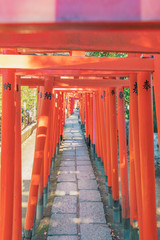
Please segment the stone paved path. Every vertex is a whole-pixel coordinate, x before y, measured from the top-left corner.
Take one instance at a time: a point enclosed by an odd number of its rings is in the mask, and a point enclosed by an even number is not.
[[[26,214],[28,204],[28,200],[30,185],[31,178],[32,172],[32,167],[34,158],[35,142],[36,131],[34,131],[32,135],[22,144],[22,227],[24,227]]]
[[[76,112],[68,119],[66,119],[66,128],[64,134],[64,147],[63,149],[61,165],[59,170],[58,181],[56,192],[56,196],[52,208],[52,212],[48,234],[47,240],[111,240],[110,231],[106,223],[103,206],[94,173],[91,164],[87,148],[81,131],[78,122],[78,113]]]

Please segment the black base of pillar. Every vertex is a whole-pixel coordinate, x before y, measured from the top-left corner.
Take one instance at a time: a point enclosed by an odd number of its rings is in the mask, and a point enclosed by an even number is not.
[[[112,187],[108,187],[108,204],[109,208],[112,208],[113,205],[112,200]]]
[[[124,229],[124,235],[123,239],[126,240],[130,240],[130,219],[129,218],[125,219],[123,217],[122,221]]]
[[[133,224],[133,226],[131,226],[130,235],[130,240],[139,240],[139,232],[138,225],[137,227],[137,221],[135,221],[136,224]]]
[[[31,240],[32,236],[32,230],[24,230],[24,240]]]
[[[113,202],[113,222],[117,224],[120,223],[121,219],[121,214],[119,200],[115,201],[114,199]]]

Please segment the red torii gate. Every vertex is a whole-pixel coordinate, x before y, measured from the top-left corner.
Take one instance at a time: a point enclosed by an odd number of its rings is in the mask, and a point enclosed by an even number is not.
[[[51,49],[60,50],[106,51],[153,53],[160,53],[159,38],[160,5],[158,0],[145,2],[137,0],[129,2],[125,0],[116,3],[108,1],[101,0],[101,2],[91,0],[87,2],[76,3],[71,0],[69,5],[67,1],[58,0],[56,1],[47,0],[44,5],[42,0],[35,2],[27,1],[27,4],[19,4],[18,0],[13,3],[7,0],[0,11],[0,47],[5,48],[40,48],[45,52]],[[138,90],[139,94],[138,99],[134,100],[132,109],[137,109],[138,105],[139,124],[137,118],[137,112],[133,112],[133,134],[138,125],[140,129],[140,134],[133,137],[135,148],[140,147],[140,155],[139,150],[136,150],[137,158],[140,157],[145,166],[147,160],[147,166],[143,172],[142,180],[146,180],[146,176],[150,173],[151,185],[148,193],[148,181],[142,181],[144,194],[154,193],[154,174],[153,161],[150,162],[148,156],[153,160],[152,128],[151,105],[151,92],[149,88],[146,94],[143,93],[144,85],[145,80],[150,84],[150,72],[154,72],[155,77],[154,81],[156,97],[157,112],[159,113],[159,102],[160,88],[158,79],[159,75],[159,58],[156,56],[155,60],[151,59],[133,59],[135,70],[130,69],[131,72],[138,71]],[[14,76],[17,68],[20,68],[27,72],[26,68],[28,67],[29,72],[37,68],[42,69],[41,72],[51,69],[56,69],[56,57],[41,56],[22,56],[16,55],[17,62],[15,62],[15,56],[0,56],[0,68],[7,68],[2,71],[5,86],[9,88],[8,83],[9,78],[14,85]],[[155,224],[155,209],[151,212],[150,206],[155,207],[154,197],[148,201],[144,202],[143,211],[146,215],[143,224],[143,237],[141,234],[141,239],[157,239]],[[85,66],[77,66],[77,72],[94,69],[106,71],[111,71],[113,76],[115,71],[128,71],[128,65],[126,64],[125,68],[121,68],[121,63],[117,64],[117,68],[108,60],[99,60],[99,63],[91,60],[90,62],[85,63]],[[13,158],[14,148],[10,138],[3,133],[2,146],[3,150],[11,146],[8,157],[3,153],[8,162]],[[11,92],[4,91],[3,97],[10,105],[12,112],[14,108],[14,92],[12,88]],[[4,232],[7,222],[6,217],[2,223],[2,234],[6,234],[5,239],[11,239],[11,221],[9,221],[10,231]],[[13,123],[8,127],[3,117],[3,127],[9,131],[11,136],[14,136]],[[3,112],[8,119],[11,119],[11,112],[4,105]],[[72,75],[73,70],[72,66],[65,63],[63,67]],[[98,95],[96,98],[96,118],[97,116],[97,110],[101,100]],[[103,122],[103,106],[100,111],[101,113],[101,122]],[[101,157],[103,156],[103,150],[101,145],[100,147]],[[48,87],[50,80],[46,82],[46,90]],[[39,64],[37,64],[36,58],[41,59]],[[133,88],[136,81],[135,78],[132,83]],[[131,61],[133,60],[119,60],[122,62]],[[149,224],[150,221],[153,225],[152,230]],[[44,111],[46,106],[43,106],[44,114],[49,114]],[[158,124],[160,127],[160,120],[158,117]],[[74,64],[74,57],[72,57],[73,61],[71,64]],[[20,126],[17,119],[17,127]],[[6,172],[2,172],[5,178]],[[62,69],[60,66],[59,76]],[[145,119],[149,120],[146,125]],[[113,107],[115,99],[112,100]],[[98,134],[102,133],[102,128]],[[148,219],[148,215],[153,217]],[[77,64],[80,59],[77,58]],[[149,138],[147,142],[143,141]],[[47,62],[50,57],[51,61]],[[149,73],[144,74],[144,71]],[[12,188],[7,189],[12,191]],[[136,145],[140,142],[139,146]],[[4,189],[1,189],[2,193]]]
[[[81,79],[59,79],[59,83],[58,84],[58,80],[56,84],[60,86],[57,87],[63,86],[60,84],[64,84],[64,85],[68,83],[69,86],[67,87],[70,87],[71,83],[75,86],[78,86],[76,85],[77,83],[75,82],[79,82],[79,87],[84,87],[83,84],[83,80]],[[101,80],[99,78],[98,82],[100,82],[100,86],[96,85],[97,88],[103,87],[107,87],[108,81],[110,81],[110,87],[113,87],[117,84],[113,83],[116,82],[118,85],[118,81],[121,82],[122,86],[123,86],[124,82],[126,82],[127,81],[127,85],[128,85],[128,81],[127,80],[115,80],[112,79],[112,83],[110,79]],[[32,218],[31,215],[27,215],[30,216],[27,218],[29,222],[28,221],[26,226],[25,226],[27,231],[31,229],[33,225],[34,221],[34,213],[36,205],[36,200],[34,206],[34,212],[33,209],[33,203],[31,210],[29,205],[28,211],[30,209],[32,213]],[[130,66],[130,70],[126,65],[128,59],[130,63],[130,58],[126,58],[124,62],[124,65],[121,64],[121,71],[126,70],[127,67],[127,70],[135,71],[136,73],[137,69],[137,67],[136,66],[135,70],[133,66]],[[87,80],[87,87],[93,87],[95,81],[94,79],[84,79]],[[50,85],[50,92],[54,84],[54,79],[53,77],[49,77],[48,81]],[[101,149],[99,155],[99,156],[104,157],[104,153],[102,153],[104,148],[104,145],[101,145]],[[148,61],[151,63],[150,71],[154,71],[153,66],[153,59],[150,60],[152,61]],[[40,79],[38,84],[37,85],[43,84],[44,86],[44,80]],[[32,80],[34,85],[36,84],[37,80],[36,78],[32,78],[31,80]],[[142,66],[142,70],[141,70],[140,66],[138,69],[139,71],[144,71],[145,66],[143,64]],[[35,195],[35,190],[32,194],[32,189],[31,191],[31,196],[32,198],[33,193],[35,197],[37,194]],[[116,138],[114,136],[113,141],[112,146],[116,144],[114,144]],[[37,184],[37,192],[38,190],[39,183],[38,181],[37,183],[38,179],[36,180]],[[28,81],[28,79],[26,79],[22,78],[22,81]],[[101,120],[103,120],[103,117],[102,117],[104,113],[103,114],[101,109],[101,115],[102,113]],[[116,129],[115,124],[112,128],[113,129],[111,130]],[[117,201],[117,197],[114,197],[115,201]],[[103,135],[103,130],[101,130],[101,134]],[[105,161],[107,160],[103,159],[103,161],[106,165]],[[47,109],[45,104],[45,106],[45,112]],[[111,132],[110,130],[110,134],[113,134],[112,130]],[[140,59],[146,61],[147,63],[146,59]],[[44,146],[44,142],[43,141],[42,146]],[[38,173],[36,169],[36,171],[36,176]],[[115,176],[112,178],[116,180]],[[115,188],[117,185],[117,183],[115,183]],[[82,58],[82,61],[84,61],[84,58]],[[115,109],[115,107],[112,107],[112,109]],[[128,219],[128,214],[130,213],[127,213],[127,217]],[[5,71],[7,70],[2,70],[2,72]],[[117,168],[118,166],[118,165],[114,167]],[[103,75],[103,71],[101,69],[102,73]],[[77,69],[77,65],[75,68]],[[103,125],[104,127],[104,123],[103,121]],[[104,135],[104,139],[105,141],[105,137]],[[37,148],[39,145],[38,143]],[[118,190],[117,188],[116,193]],[[142,61],[141,61],[142,63],[144,62]],[[114,90],[115,89],[111,90],[114,91]],[[46,91],[49,92],[49,90]],[[111,113],[110,113],[111,115],[113,114]],[[104,142],[100,143],[103,144],[103,143]],[[121,147],[122,149],[124,148],[122,147]],[[116,150],[115,148],[114,152]],[[40,171],[40,170],[41,169],[37,170]],[[34,180],[33,180],[34,182],[36,181]],[[112,58],[111,61],[112,63]],[[39,165],[40,167],[40,162]],[[126,173],[125,176],[126,178]],[[35,187],[35,182],[34,185]],[[72,68],[74,68],[73,66]],[[111,66],[110,68],[112,68]],[[114,104],[113,106],[115,106]],[[115,136],[117,135],[113,135]],[[134,60],[135,62],[135,59]],[[62,67],[63,69],[63,66]],[[88,70],[88,67],[87,68]],[[113,94],[112,95],[113,97]],[[111,121],[112,123],[112,120]],[[122,121],[123,123],[123,120]],[[122,126],[122,123],[121,124]],[[120,128],[121,130],[121,127]],[[43,150],[43,147],[42,148]],[[41,156],[42,158],[42,155]],[[116,164],[116,161],[115,162]],[[36,165],[35,166],[36,168]],[[106,166],[105,167],[106,169]],[[118,174],[118,171],[117,172]],[[39,173],[40,175],[40,172]],[[114,195],[114,192],[113,193]],[[125,217],[125,214],[124,215]],[[29,232],[30,234],[30,231]],[[26,236],[27,238],[27,235]]]

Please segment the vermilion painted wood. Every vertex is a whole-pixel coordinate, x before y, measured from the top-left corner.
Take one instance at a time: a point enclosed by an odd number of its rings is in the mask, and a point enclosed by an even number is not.
[[[130,109],[132,117],[132,122],[131,120],[132,128],[133,144],[135,164],[135,169],[136,189],[137,200],[138,214],[138,219],[139,231],[140,239],[144,240],[143,235],[143,217],[142,198],[142,192],[141,173],[141,168],[142,168],[140,160],[140,155],[139,136],[139,125],[138,106],[138,89],[135,87],[139,85],[137,85],[137,75],[135,74],[131,76],[130,77],[130,101],[131,109]]]
[[[41,76],[39,77],[46,76],[53,76],[56,78],[58,75],[58,79],[62,76],[69,77],[67,76],[74,77],[88,77],[92,76],[97,77],[103,77],[113,76],[111,77],[120,76],[127,77],[131,74],[135,72],[136,71],[108,71],[102,70],[104,71],[94,69],[94,70],[57,70],[31,69],[16,69],[16,75],[29,76]],[[0,68],[0,72],[1,74],[1,70]]]
[[[98,143],[99,153],[98,157],[102,158],[101,159],[101,161],[103,161],[103,157],[102,142],[102,126],[100,114],[100,106],[99,95],[99,91],[97,91],[96,96],[96,100],[97,106],[96,104],[97,112],[97,125],[98,139]]]
[[[78,94],[79,100],[79,116],[81,120],[81,97],[82,99],[81,94]]]
[[[57,131],[58,133],[57,129],[57,125],[58,113],[57,98],[56,97],[57,93],[58,92],[54,91],[54,113],[55,111],[54,116],[54,127],[53,125],[54,134],[53,149],[53,153],[54,155],[56,151],[57,139]]]
[[[101,163],[104,163],[104,156],[103,141],[103,122],[101,108],[100,93],[100,91],[98,91],[98,95],[97,99],[98,103],[98,111],[99,125],[98,124],[99,132],[99,137],[100,147],[100,151]]]
[[[103,79],[101,78],[97,79],[93,79],[85,78],[83,79],[76,80],[72,79],[65,79],[53,80],[53,87],[56,88],[64,87],[65,88],[71,88],[71,87],[75,88],[79,87],[84,88],[92,88],[111,87],[116,87],[118,86],[129,87],[129,80],[119,80]],[[21,85],[24,86],[44,86],[44,80],[42,79],[37,79],[33,78],[27,79],[29,78],[24,78],[22,79],[21,80]]]
[[[1,181],[0,210],[0,239],[4,239],[8,240],[12,239],[13,219],[13,209],[14,199],[13,201],[14,193],[14,178],[15,146],[15,73],[14,69],[9,69],[11,70],[3,69],[2,96],[2,136],[1,159]],[[6,84],[7,88],[4,87]],[[7,85],[10,84],[10,86]]]
[[[102,159],[104,164],[105,174],[107,177],[107,158],[106,143],[106,132],[105,117],[104,101],[104,92],[101,88],[99,91],[99,115],[101,119],[101,132],[102,148],[102,155],[103,153]]]
[[[46,49],[47,53],[49,49],[65,51],[64,50],[96,51],[119,52],[159,53],[160,51],[159,41],[160,29],[160,22],[146,22],[142,23],[138,22],[125,22],[121,23],[119,22],[113,23],[109,22],[107,24],[103,22],[99,23],[93,22],[95,23],[73,23],[67,23],[55,24],[57,25],[49,24],[24,24],[16,25],[18,24],[6,25],[0,25],[0,47],[6,48],[9,47],[18,48],[16,47],[25,48],[35,48]]]
[[[57,90],[56,95],[57,108],[57,112],[56,127],[56,147],[58,145],[59,141],[59,137],[60,129],[59,131],[60,127],[59,122],[60,121],[59,110],[59,93]]]
[[[54,91],[52,91],[53,95],[53,97],[51,107],[52,112],[51,127],[51,134],[50,149],[50,158],[51,160],[54,155],[54,141],[55,131],[54,127],[55,115],[55,104]],[[52,165],[48,166],[51,167],[51,166]],[[50,172],[49,173],[50,175]]]
[[[69,115],[69,97],[67,100],[67,118]]]
[[[85,119],[86,133],[86,138],[88,138],[89,132],[89,114],[88,110],[89,112],[88,103],[88,93],[85,93]]]
[[[47,131],[48,125],[48,116],[49,112],[50,100],[48,99],[44,99],[42,105],[40,115],[40,117],[37,124],[37,135],[35,149],[35,153],[33,166],[31,182],[27,211],[25,225],[25,230],[27,231],[32,230],[36,208],[38,191],[39,182],[40,178],[40,174],[41,170],[45,144]],[[51,82],[48,80],[45,85],[44,92],[48,92],[51,91],[52,87]]]
[[[90,119],[90,137],[92,145],[93,143],[93,93],[90,93],[89,96],[89,101],[90,109],[89,107],[90,113],[89,115]]]
[[[144,215],[143,222],[143,233],[144,239],[149,239],[153,238],[153,239],[157,240],[157,234],[156,211],[156,205],[155,182],[155,177],[154,154],[154,147],[153,128],[152,95],[151,74],[143,72],[143,73],[138,74],[138,103],[139,125],[139,133],[140,153],[141,169],[142,191],[142,201],[143,217]],[[146,80],[151,88],[146,88]],[[141,80],[139,83],[139,79],[143,79],[143,83]]]
[[[49,151],[48,156],[49,154],[48,160],[49,158],[48,171],[48,180],[51,172],[51,163],[53,155],[53,136],[54,134],[53,129],[53,125],[54,109],[53,105],[54,103],[54,99],[52,94],[51,107],[51,114],[50,119],[51,117],[50,122],[50,132],[49,147]]]
[[[99,125],[98,117],[98,113],[97,98],[97,90],[95,93],[95,146],[97,157],[100,157],[100,151],[99,138],[99,134],[98,123]]]
[[[66,95],[64,91],[63,94],[63,127],[65,124],[65,109],[66,105],[65,107],[66,99]]]
[[[124,98],[124,92],[123,88],[117,88],[117,101],[118,119],[118,124],[119,142],[119,151],[120,165],[120,169],[121,187],[122,205],[122,218],[125,219],[129,219],[130,214],[129,211],[129,197],[128,178],[128,167],[127,152],[126,133],[125,113]]]
[[[88,124],[89,122],[88,127],[88,133],[89,137],[88,135],[90,142],[91,140],[91,116],[92,118],[91,113],[90,99],[90,93],[87,93],[88,95],[87,94],[88,98],[88,121],[89,119]]]
[[[93,132],[92,139],[92,144],[95,144],[95,92],[93,92],[93,96],[92,94],[93,98],[92,102],[93,100],[92,107],[93,113],[92,118],[93,120],[92,125],[93,123],[92,128],[93,126],[92,131],[93,131],[92,134]]]
[[[129,149],[130,167],[130,224],[133,228],[134,226],[134,222],[137,221],[138,223],[138,215],[137,198],[136,187],[135,170],[135,163],[134,150],[133,143],[132,126],[132,111],[131,113],[132,104],[130,104],[129,107],[130,107],[129,120]]]
[[[78,88],[76,87],[87,88],[93,87],[94,88],[113,87],[120,86],[129,87],[129,80],[120,80],[102,79],[90,79],[86,78],[84,79],[75,80],[73,79],[65,79],[55,80],[53,84],[54,87],[60,87],[64,88],[71,87]]]
[[[48,124],[46,138],[44,152],[44,178],[43,182],[44,184],[44,188],[47,188],[48,182],[48,176],[50,161],[51,160],[50,157],[50,149],[51,133],[51,127],[52,121],[51,123],[52,117],[52,110],[51,110],[53,98],[52,100],[51,98],[50,102],[49,115],[48,120]]]
[[[61,56],[43,56],[21,55],[17,55],[16,58],[16,62],[15,59],[15,55],[0,55],[0,68],[11,68],[34,69],[41,69],[72,70],[84,70],[119,71],[146,71],[153,72],[154,70],[154,59],[132,58],[110,58],[106,57],[102,58],[98,57],[83,57]]]
[[[63,136],[63,94],[60,90],[60,135]]]
[[[27,77],[26,79],[22,79],[20,80],[21,84],[21,86],[44,86],[45,80],[44,79],[40,79],[36,78],[38,79],[32,78],[28,79]]]
[[[108,187],[112,187],[112,178],[111,161],[111,143],[110,138],[111,140],[110,119],[110,89],[108,89],[110,88],[106,89],[106,100],[105,105],[106,121],[106,126],[107,142],[107,166],[108,182]]]
[[[20,81],[19,77],[16,78],[15,87],[15,114],[16,112],[15,121],[15,152],[14,179],[14,199],[13,218],[13,234],[12,239],[14,240],[21,239],[22,235],[22,188],[21,159],[21,88]]]
[[[42,164],[40,175],[40,178],[38,190],[38,196],[37,205],[43,206],[43,194],[44,178],[44,161],[43,159]],[[37,97],[37,123],[39,120],[40,115],[43,99],[42,97],[41,99],[41,93],[43,97],[44,95],[44,87],[42,86],[38,88]],[[37,217],[39,221],[43,216],[42,215],[42,212],[38,212],[37,210]],[[37,137],[37,130],[36,132],[36,139]]]
[[[117,122],[116,103],[116,92],[115,88],[110,88],[109,91],[109,122],[110,140],[110,154],[111,160],[108,161],[111,161],[111,169],[112,187],[112,196],[114,201],[119,201],[119,182],[118,163],[118,155],[117,136]]]
[[[81,112],[82,110],[81,115],[82,113],[81,118],[81,124],[84,124],[85,122],[84,117],[85,119],[85,115],[83,114],[85,114],[84,107],[84,93],[82,93],[82,101],[81,99],[82,103],[82,105]]]
[[[156,55],[155,58],[155,71],[153,75],[153,82],[155,97],[156,113],[157,120],[158,134],[159,144],[160,142],[160,113],[159,115],[160,109],[160,73],[159,69],[160,63],[160,56],[158,55]],[[159,145],[159,150],[160,148],[160,143]]]

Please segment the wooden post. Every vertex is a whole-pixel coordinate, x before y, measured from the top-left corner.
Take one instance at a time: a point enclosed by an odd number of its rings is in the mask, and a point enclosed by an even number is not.
[[[93,131],[94,131],[93,127],[94,115],[93,110],[94,112],[93,107],[93,93],[90,93],[90,146],[91,154],[94,158],[94,151],[93,136]]]
[[[94,157],[95,155],[95,133],[96,135],[95,130],[96,132],[95,127],[96,129],[95,122],[95,92],[93,92],[93,135],[92,142]]]
[[[50,111],[48,121],[47,133],[46,138],[44,152],[44,176],[43,185],[44,183],[43,192],[43,205],[46,206],[47,204],[48,188],[48,172],[50,161],[49,156],[50,158],[49,150],[50,152],[50,145],[51,129],[51,115],[52,111],[51,108],[52,106],[50,102]]]
[[[14,178],[15,156],[15,70],[11,69],[2,69],[2,80],[3,78],[2,85],[2,132],[1,163],[1,181],[0,214],[0,239],[12,240],[13,219],[14,193]]]
[[[151,74],[146,72],[142,72],[138,74],[138,103],[139,125],[139,132],[140,154],[140,159],[142,168],[141,169],[142,191],[142,195],[143,221],[143,233],[144,239],[152,239],[157,240],[157,234],[156,211],[156,207],[155,184],[155,179],[154,156],[154,149],[153,126],[153,122],[152,99],[152,93]]]
[[[97,126],[97,165],[99,170],[101,170],[101,162],[103,157],[102,148],[101,129],[102,125],[101,127],[101,119],[99,113],[100,108],[99,105],[100,107],[99,100],[99,93],[97,90],[96,95],[96,110]]]
[[[102,174],[105,178],[106,180],[107,172],[107,159],[106,142],[106,132],[105,115],[104,98],[104,92],[105,91],[101,90],[99,92],[99,113],[101,124],[100,123],[101,136],[102,152],[101,164],[101,168]]]
[[[130,103],[129,124],[129,148],[130,166],[130,216],[131,234],[131,239],[138,239],[138,231],[137,227],[138,219],[137,200],[136,188],[135,171],[135,164],[134,151],[133,144],[132,127],[132,112],[131,110],[132,106]]]
[[[42,164],[40,176],[40,180],[38,190],[38,194],[37,207],[36,216],[37,220],[41,220],[43,216],[43,180],[44,170],[43,172],[44,166],[43,162],[42,160]],[[39,118],[40,117],[40,113],[41,109],[44,96],[44,88],[45,87],[41,86],[40,85],[39,90],[37,97],[37,123]],[[37,132],[36,133],[37,135]],[[36,137],[37,139],[37,136]]]
[[[129,235],[130,235],[129,231],[130,227],[130,223],[129,216],[130,216],[129,209],[129,199],[128,180],[128,170],[127,153],[126,134],[125,114],[124,103],[124,92],[123,88],[117,88],[117,93],[118,113],[118,123],[119,143],[119,148],[120,166],[120,170],[121,188],[122,208],[122,216],[124,227],[124,239],[129,239]]]
[[[37,123],[37,134],[35,147],[35,151],[33,167],[32,174],[30,190],[29,195],[28,205],[25,224],[25,239],[31,239],[32,235],[32,227],[33,227],[36,208],[38,193],[38,188],[40,180],[40,176],[43,158],[44,154],[44,150],[47,132],[48,124],[49,112],[51,99],[52,87],[52,83],[51,79],[46,79],[44,89],[44,97],[40,113],[40,116]]]
[[[130,109],[132,121],[131,120],[132,128],[133,143],[134,155],[135,173],[136,187],[137,205],[138,215],[139,235],[141,240],[143,240],[143,217],[142,198],[142,192],[141,173],[141,168],[140,155],[139,136],[139,126],[138,107],[138,91],[137,76],[136,74],[132,74],[130,77]]]
[[[14,201],[13,220],[13,235],[12,239],[14,240],[21,239],[22,237],[22,185],[21,166],[21,91],[20,78],[18,77],[16,78],[15,93],[15,108],[16,110],[15,115],[16,113],[15,120],[15,157],[14,176]]]
[[[88,145],[88,141],[89,137],[88,139],[89,135],[89,120],[88,105],[88,93],[85,93],[85,119],[86,133],[86,140]]]
[[[82,94],[82,99],[81,112],[81,123],[82,131],[84,128],[84,120],[85,116],[84,103],[84,94]]]
[[[119,183],[118,164],[118,156],[117,137],[117,123],[116,104],[116,95],[115,88],[110,88],[109,97],[109,116],[110,122],[109,120],[110,128],[110,140],[111,158],[111,164],[112,182],[112,190],[113,208],[113,219],[115,223],[120,223],[120,215],[119,196]]]
[[[106,106],[105,104],[106,112],[106,126],[107,142],[107,168],[108,178],[106,182],[108,190],[108,204],[111,209],[112,205],[112,178],[111,161],[111,146],[110,137],[111,135],[110,130],[111,132],[110,125],[110,89],[107,89],[106,92]],[[108,185],[107,183],[108,181]]]

